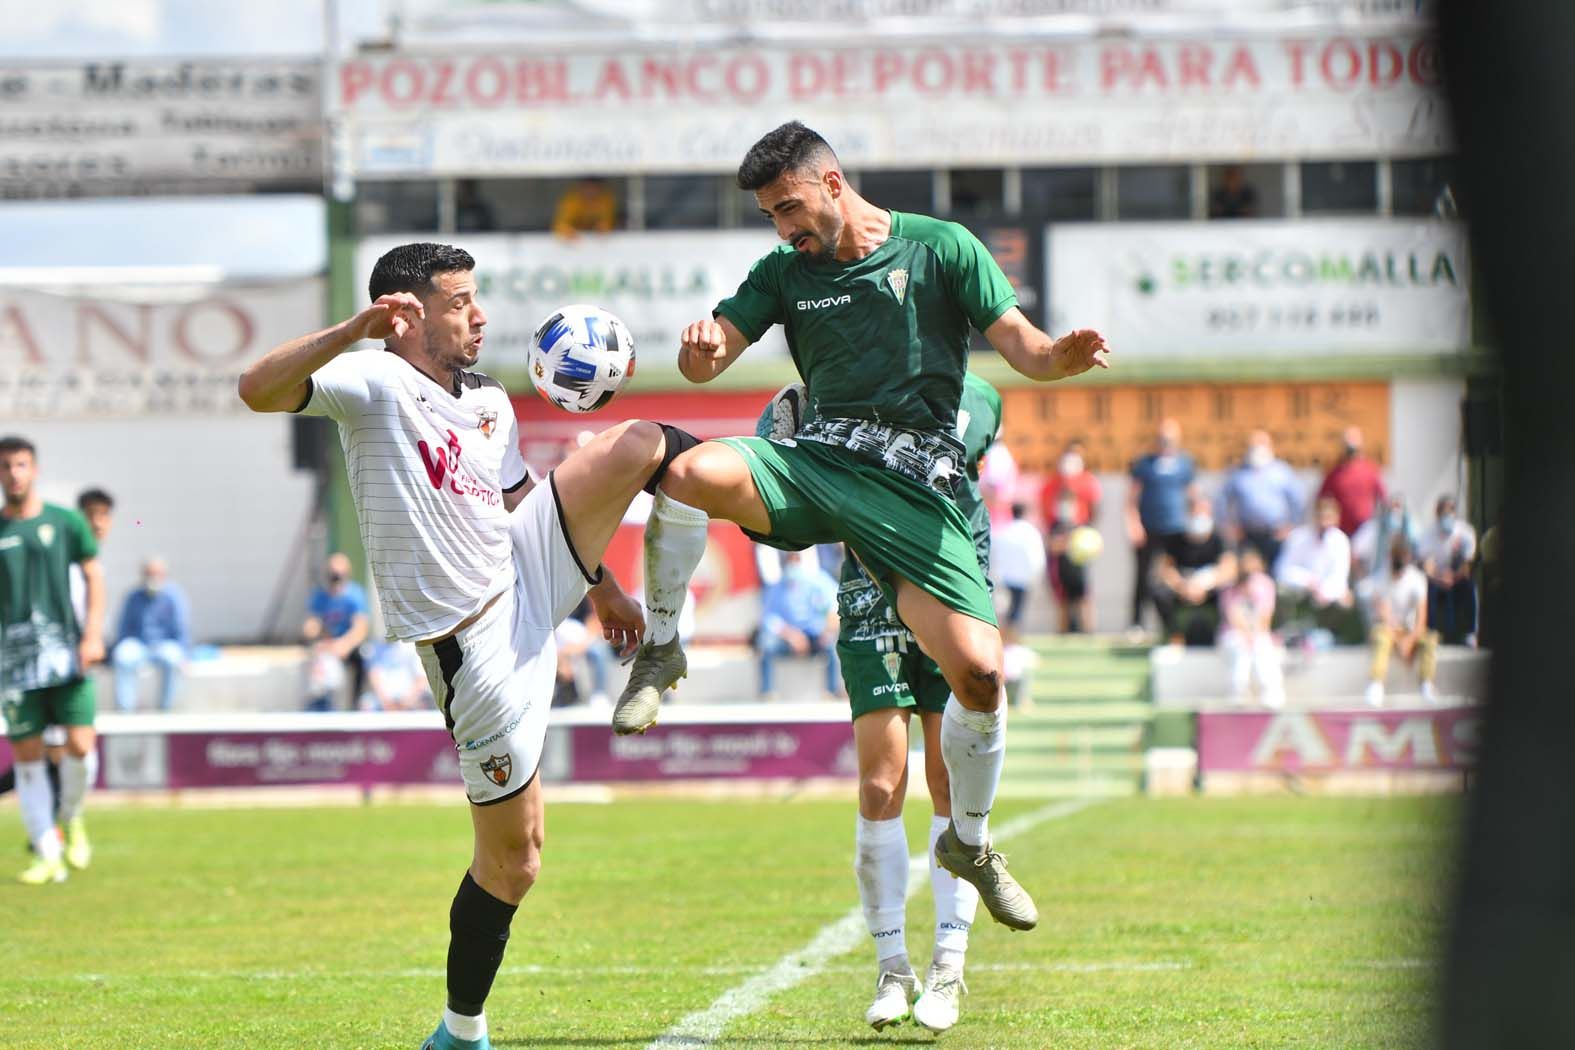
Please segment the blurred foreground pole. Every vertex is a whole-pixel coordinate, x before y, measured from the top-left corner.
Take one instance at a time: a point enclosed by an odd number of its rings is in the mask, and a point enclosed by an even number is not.
[[[1461,877],[1454,898],[1436,1043],[1450,1049],[1575,1048],[1575,631],[1575,345],[1575,4],[1556,0],[1443,0],[1442,13],[1444,72],[1454,110],[1465,181],[1464,201],[1483,298],[1503,371],[1507,490],[1503,530],[1505,594],[1476,790],[1469,798]]]

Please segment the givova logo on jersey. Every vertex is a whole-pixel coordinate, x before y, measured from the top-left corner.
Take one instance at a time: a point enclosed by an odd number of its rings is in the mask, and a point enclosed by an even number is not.
[[[851,304],[852,298],[851,293],[842,295],[817,299],[808,299],[796,301],[796,309],[800,311],[811,311]]]

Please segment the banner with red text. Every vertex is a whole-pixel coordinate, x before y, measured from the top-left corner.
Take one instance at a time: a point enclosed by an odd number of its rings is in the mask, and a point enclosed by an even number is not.
[[[333,91],[350,173],[365,178],[647,172],[731,172],[757,137],[784,120],[800,119],[825,135],[851,169],[889,167],[1043,165],[1300,158],[1348,159],[1442,154],[1451,148],[1435,42],[1415,29],[1384,32],[1314,33],[1243,38],[1054,40],[1007,37],[859,45],[683,46],[667,49],[499,50],[445,54],[367,54],[343,62]]]
[[[41,419],[91,416],[240,411],[244,407],[234,393],[242,369],[275,345],[321,327],[325,309],[322,282],[317,277],[262,284],[95,286],[78,290],[0,287],[0,419]]]

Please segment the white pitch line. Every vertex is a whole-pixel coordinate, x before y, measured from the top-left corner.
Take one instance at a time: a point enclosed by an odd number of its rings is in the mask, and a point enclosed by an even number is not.
[[[706,1008],[683,1017],[673,1027],[648,1045],[647,1050],[663,1050],[674,1047],[711,1047],[731,1022],[755,1012],[774,996],[822,972],[833,958],[852,950],[868,935],[861,906],[855,906],[846,914],[821,929],[807,945],[782,957],[771,967],[726,991]],[[999,843],[1032,830],[1043,823],[1069,816],[1095,803],[1093,799],[1078,799],[1053,803],[992,829],[991,840]],[[921,853],[911,856],[907,895],[912,898],[928,873],[928,854]]]

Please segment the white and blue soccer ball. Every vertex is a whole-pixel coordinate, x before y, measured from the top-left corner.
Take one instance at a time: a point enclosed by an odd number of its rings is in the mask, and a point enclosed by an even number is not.
[[[634,340],[621,319],[595,305],[575,304],[556,309],[536,328],[529,351],[529,371],[532,382],[540,396],[564,410],[579,413],[593,412],[607,405],[626,384],[636,368]]]

